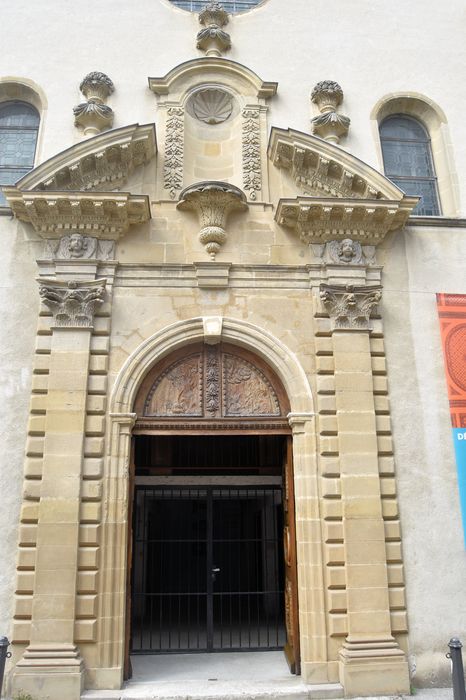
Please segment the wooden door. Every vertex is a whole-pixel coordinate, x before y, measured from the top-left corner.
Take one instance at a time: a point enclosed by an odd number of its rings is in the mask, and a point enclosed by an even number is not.
[[[292,452],[292,436],[287,436],[284,459],[283,478],[284,543],[285,575],[285,618],[287,639],[284,650],[291,673],[300,674],[300,655],[297,583],[295,510]]]
[[[127,535],[128,539],[127,550],[126,597],[125,643],[124,670],[124,680],[129,680],[132,676],[132,668],[130,655],[131,633],[132,603],[132,571],[133,549],[133,520],[134,504],[135,482],[135,464],[134,453],[135,445],[133,436],[131,445],[128,496],[128,520]]]

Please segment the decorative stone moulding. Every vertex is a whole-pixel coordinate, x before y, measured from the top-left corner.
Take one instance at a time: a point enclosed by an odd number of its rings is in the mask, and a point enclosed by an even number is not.
[[[274,219],[281,225],[295,230],[303,241],[309,243],[321,243],[334,240],[352,239],[368,245],[376,245],[382,241],[388,233],[403,226],[417,202],[417,198],[406,198],[402,201],[339,199],[308,197],[299,197],[295,199],[280,199]]]
[[[15,216],[21,221],[31,223],[36,231],[44,238],[56,238],[72,231],[80,232],[100,238],[116,240],[126,233],[130,226],[147,222],[150,218],[150,208],[148,196],[142,195],[132,195],[128,193],[75,193],[71,194],[62,192],[22,192],[13,187],[3,189]]]
[[[370,330],[370,317],[372,312],[381,300],[382,294],[382,285],[364,286],[340,285],[331,285],[321,284],[320,289],[320,298],[324,307],[329,315],[332,323],[333,330]]]
[[[114,116],[113,110],[105,104],[106,99],[114,91],[114,87],[113,83],[108,76],[100,72],[90,72],[82,81],[80,85],[80,89],[87,101],[72,108],[75,116],[75,125],[83,127],[84,131],[84,135],[93,135],[98,133],[104,129],[111,127]]]
[[[243,183],[244,189],[248,192],[249,198],[253,201],[257,200],[257,195],[262,189],[261,145],[260,109],[256,107],[246,107],[242,112],[243,123],[242,126],[242,151]]]
[[[338,143],[340,138],[348,133],[350,123],[350,119],[343,115],[337,114],[337,108],[341,103],[343,99],[343,91],[339,84],[333,81],[323,81],[316,84],[311,94],[311,101],[316,104],[321,113],[319,116],[314,117],[311,121],[313,132],[317,134],[326,140],[334,143]]]
[[[321,244],[311,244],[311,248],[315,259],[322,264],[346,266],[358,266],[375,265],[376,261],[375,257],[376,249],[374,245],[364,245],[350,238],[345,238],[341,240],[334,240]]]
[[[39,280],[40,286],[40,296],[44,304],[52,311],[55,327],[64,328],[92,328],[95,310],[104,302],[106,280],[102,279],[84,282],[74,281],[67,282],[44,278]]]
[[[246,197],[242,191],[233,185],[222,182],[199,182],[183,190],[180,195],[180,201],[177,206],[180,210],[193,210],[197,212],[202,229],[199,233],[199,240],[205,247],[208,254],[213,261],[227,238],[226,225],[229,214],[234,210],[243,211],[247,209]]]
[[[288,130],[273,128],[269,140],[268,155],[275,167],[289,172],[295,184],[305,194],[321,196],[326,195],[333,197],[364,199],[378,199],[415,201],[411,198],[406,198],[403,192],[392,182],[381,173],[335,145],[314,136],[293,130]]]
[[[46,161],[23,177],[16,185],[20,190],[51,190],[55,191],[80,190],[92,191],[100,189],[115,189],[121,187],[136,168],[149,162],[157,152],[155,129],[154,124],[142,125],[135,124],[107,132],[81,142]]]
[[[233,98],[228,92],[215,88],[208,88],[199,91],[194,94],[190,102],[190,110],[195,118],[207,124],[212,125],[223,123],[231,116],[233,109]]]
[[[199,15],[199,21],[204,27],[197,35],[197,48],[206,52],[206,56],[221,56],[221,54],[231,48],[231,42],[230,35],[221,28],[228,24],[228,14],[219,2],[212,1],[207,3],[204,9]]]

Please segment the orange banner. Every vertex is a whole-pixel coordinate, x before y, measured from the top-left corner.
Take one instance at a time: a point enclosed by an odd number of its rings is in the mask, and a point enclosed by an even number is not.
[[[444,294],[437,294],[437,302],[445,364],[451,419],[453,428],[466,428],[466,295]]]

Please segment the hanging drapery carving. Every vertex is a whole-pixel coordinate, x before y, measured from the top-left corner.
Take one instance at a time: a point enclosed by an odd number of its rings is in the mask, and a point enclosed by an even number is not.
[[[183,164],[184,142],[184,110],[180,107],[169,107],[167,113],[165,144],[164,183],[164,188],[168,190],[171,198],[175,199],[178,191],[182,188],[183,180]]]
[[[149,418],[196,418],[213,419],[248,417],[254,418],[277,417],[283,415],[278,393],[264,371],[244,357],[227,351],[223,346],[203,346],[198,350],[166,364],[150,385],[143,385],[144,399],[141,407],[143,416]]]
[[[259,109],[251,108],[247,108],[242,111],[243,121],[242,133],[243,141],[242,145],[243,165],[243,186],[249,197],[253,201],[257,199],[257,193],[262,189],[260,128],[260,113]]]

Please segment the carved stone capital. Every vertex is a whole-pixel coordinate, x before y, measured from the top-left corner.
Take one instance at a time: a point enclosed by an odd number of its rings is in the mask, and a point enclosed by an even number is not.
[[[199,21],[204,27],[197,35],[197,48],[206,52],[206,56],[221,56],[223,52],[231,48],[231,44],[230,35],[222,29],[228,22],[228,14],[219,2],[210,1],[199,15]]]
[[[108,76],[101,72],[90,72],[82,81],[79,88],[86,98],[86,102],[81,103],[73,108],[75,119],[75,125],[83,127],[84,131],[84,135],[89,135],[96,134],[112,125],[114,115],[113,110],[104,103],[109,95],[114,91],[114,87],[113,83]]]
[[[313,118],[311,121],[313,132],[328,141],[335,143],[339,142],[340,137],[347,134],[350,126],[350,119],[346,116],[337,113],[337,108],[341,103],[343,99],[343,91],[339,84],[333,81],[320,81],[314,88],[311,94],[311,101],[316,104],[321,114]]]
[[[39,293],[44,304],[52,311],[55,327],[62,328],[75,328],[92,329],[95,310],[104,302],[106,280],[104,279],[88,282],[68,281],[70,282],[48,279],[41,279]]]
[[[382,296],[382,285],[370,286],[334,285],[321,284],[320,289],[320,298],[332,321],[333,330],[366,331],[371,330],[370,323],[370,315],[380,301]]]
[[[230,184],[222,182],[202,182],[191,186],[182,191],[180,195],[180,201],[177,206],[180,210],[193,210],[197,212],[202,229],[199,233],[199,238],[213,261],[227,237],[225,228],[230,211],[237,210],[244,211],[247,207],[245,195],[240,189]]]

